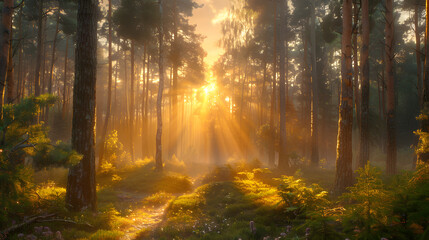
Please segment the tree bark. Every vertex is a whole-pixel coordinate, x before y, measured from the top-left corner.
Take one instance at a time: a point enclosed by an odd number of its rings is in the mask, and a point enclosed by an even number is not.
[[[269,164],[272,168],[275,164],[275,140],[276,136],[275,132],[275,128],[274,124],[275,124],[274,118],[276,110],[276,85],[277,80],[276,76],[277,72],[277,2],[276,0],[274,5],[273,3],[274,9],[274,14],[273,18],[274,18],[273,22],[274,30],[273,56],[273,69],[272,92],[271,102],[270,125],[270,130],[271,140],[269,150]]]
[[[50,70],[48,88],[48,93],[51,94],[52,94],[53,79],[53,72],[55,63],[55,59],[56,47],[57,40],[59,29],[59,22],[60,12],[59,8],[57,13],[56,20],[56,27],[53,41],[52,50],[52,56]],[[46,109],[46,120],[49,120],[49,106],[47,106]]]
[[[115,64],[115,78],[114,95],[113,113],[112,122],[113,127],[115,130],[116,123],[118,118],[117,115],[117,91],[118,75],[118,71],[119,61],[117,60]],[[120,47],[120,39],[117,44],[117,54],[119,53]]]
[[[308,55],[308,40],[305,33],[303,31],[302,35],[304,48],[303,53],[303,61],[304,65],[303,76],[303,113],[304,125],[309,127],[311,129],[312,122],[311,121],[311,103],[312,99],[311,94],[311,80],[309,72]],[[303,151],[303,156],[305,157],[309,156],[308,153],[308,146],[312,144],[308,142],[310,140],[306,137],[304,138]],[[311,135],[311,131],[309,133],[307,129],[306,130],[306,136]]]
[[[53,41],[52,50],[52,55],[51,64],[48,87],[48,93],[51,94],[52,94],[53,76],[53,71],[55,63],[55,58],[56,48],[57,38],[59,30],[59,18],[60,14],[58,9],[56,20],[56,28]]]
[[[421,51],[421,37],[419,27],[420,29],[419,22],[419,17],[420,19],[419,12],[419,7],[421,7],[417,4],[415,5],[414,16],[414,23],[415,33],[416,49],[416,53],[417,73],[417,86],[420,108],[422,111],[422,104],[423,106],[422,97],[423,93],[422,95],[423,90],[422,85],[422,72]]]
[[[96,200],[95,165],[95,133],[96,87],[97,57],[97,22],[98,0],[79,0],[78,5],[77,24],[76,45],[75,68],[75,76],[73,106],[72,143],[73,149],[82,155],[82,160],[75,166],[71,167],[68,178],[66,197],[66,203],[74,210],[90,209],[96,211]]]
[[[68,66],[68,52],[69,38],[70,37],[66,36],[66,44],[65,49],[64,64],[63,89],[63,99],[62,114],[62,118],[65,119],[66,113],[66,104],[67,100],[66,98],[67,80],[67,76],[68,70],[67,72]]]
[[[312,86],[312,108],[311,115],[312,113],[311,120],[311,165],[314,167],[318,167],[319,163],[319,143],[318,145],[319,132],[318,127],[319,123],[318,119],[319,111],[319,99],[317,73],[317,58],[316,53],[317,55],[316,46],[316,21],[315,10],[316,6],[314,4],[311,8],[311,36],[312,54],[311,52],[312,58],[312,82],[311,80]]]
[[[177,0],[172,0],[174,1],[173,12],[173,38],[172,49],[173,53],[172,68],[172,74],[173,78],[172,85],[171,98],[172,100],[173,114],[170,118],[170,122],[172,123],[170,128],[171,132],[170,143],[170,149],[173,153],[177,154],[178,149],[178,145],[177,143],[179,135],[178,116],[178,94],[179,96],[178,87],[178,78],[179,58],[180,54],[178,38],[178,17]]]
[[[145,155],[145,132],[146,134],[145,125],[145,120],[146,122],[145,115],[145,96],[146,90],[148,87],[146,83],[146,76],[145,72],[146,68],[147,45],[148,44],[144,44],[143,63],[143,71],[142,69],[143,77],[143,86],[141,98],[141,105],[142,103],[141,110],[142,119],[141,124],[142,133],[141,131],[142,138],[142,143],[141,147],[142,159],[144,159]]]
[[[342,74],[341,87],[341,93],[339,113],[337,148],[336,169],[334,191],[336,194],[340,194],[345,191],[347,187],[351,186],[353,181],[352,170],[352,137],[353,115],[353,83],[352,54],[352,0],[343,0],[343,22],[342,45],[342,60],[341,58],[342,65],[341,70]]]
[[[289,160],[287,155],[286,122],[286,82],[285,71],[286,73],[285,64],[285,30],[287,18],[285,12],[285,2],[282,0],[280,0],[280,4],[279,8],[280,14],[280,23],[279,36],[280,48],[279,46],[280,54],[280,68],[279,66],[280,72],[279,87],[280,109],[280,127],[279,150],[279,161],[278,168],[282,170],[287,170],[289,167]]]
[[[46,81],[46,51],[48,48],[46,47],[47,31],[47,17],[43,17],[42,37],[42,51],[41,60],[40,79],[40,94],[45,94],[47,82]],[[43,113],[42,113],[43,115],[45,114]]]
[[[22,21],[23,9],[23,5],[21,5],[20,8],[19,18],[18,20],[19,38],[21,42],[18,47],[18,83],[16,89],[16,95],[18,102],[22,98],[24,94],[21,90],[21,85],[23,85],[23,77],[22,71],[23,73],[22,64],[22,57],[23,47],[22,49],[23,44],[22,27]]]
[[[362,83],[361,92],[361,111],[360,118],[361,116],[360,124],[361,122],[360,133],[360,150],[358,166],[359,167],[363,168],[369,160],[369,108],[370,88],[369,73],[370,75],[369,56],[370,30],[369,11],[369,0],[362,0],[362,42],[361,57],[362,75],[361,79]]]
[[[9,37],[10,37],[9,51],[8,58],[7,77],[6,82],[7,80],[7,97],[6,102],[9,104],[13,104],[15,100],[15,87],[13,59],[13,50],[12,46],[13,32],[13,24],[11,20],[11,29]]]
[[[13,8],[14,0],[4,0],[2,12],[2,20],[0,36],[0,52],[1,50],[0,57],[0,119],[3,119],[3,101],[6,82],[7,69],[9,62],[9,57],[10,43],[11,45],[10,39],[12,22]]]
[[[112,5],[111,0],[109,0],[108,5],[108,26],[109,24],[108,33],[108,83],[107,96],[108,94],[107,101],[107,106],[105,118],[104,123],[101,134],[100,150],[99,155],[99,168],[100,168],[103,162],[104,153],[105,149],[105,141],[107,133],[109,121],[111,113],[112,91],[112,77],[113,72],[112,57]]]
[[[423,84],[423,107],[422,112],[427,115],[428,114],[429,96],[429,58],[425,57],[424,75]],[[429,30],[429,15],[428,17],[429,9],[429,0],[426,0],[426,17],[425,38],[425,56],[429,56],[429,36],[428,38]],[[421,131],[425,133],[429,133],[429,118],[428,120],[427,118],[422,120],[421,125]],[[429,160],[429,154],[419,154],[418,159],[418,163],[426,162],[426,164]]]
[[[264,110],[265,98],[266,90],[267,72],[267,65],[266,56],[267,54],[265,50],[264,56],[262,61],[263,75],[263,82],[261,91],[260,102],[260,127],[264,125]],[[263,149],[262,147],[261,150]]]
[[[358,4],[355,0],[353,6],[353,8],[354,18],[353,16],[354,21],[353,26],[353,53],[354,69],[353,74],[354,72],[354,97],[355,103],[354,101],[356,115],[357,125],[359,129],[361,125],[360,123],[361,115],[360,117],[361,111],[360,107],[359,80],[359,68],[358,49],[358,45],[359,23],[359,9]]]
[[[396,172],[396,160],[397,156],[396,139],[396,98],[395,91],[394,68],[394,27],[393,4],[393,0],[386,0],[386,27],[385,31],[386,37],[385,51],[386,55],[386,66],[387,99],[387,149],[386,170],[387,175],[394,175]]]
[[[164,36],[163,23],[161,22],[159,26],[159,84],[157,100],[157,122],[156,145],[156,158],[155,156],[156,164],[156,170],[160,172],[163,170],[162,147],[162,98],[164,86],[164,58],[163,60],[164,54],[164,49],[163,42]],[[162,0],[158,0],[161,19],[163,15],[163,9]]]
[[[37,49],[36,62],[34,86],[35,96],[39,96],[41,93],[40,71],[41,69],[43,41],[42,42],[43,34],[43,1],[45,0],[38,0],[38,8],[39,6],[38,12],[39,16],[38,17],[38,26],[37,45]]]
[[[131,68],[130,72],[131,76],[130,81],[130,107],[129,114],[130,120],[129,118],[130,127],[129,125],[130,133],[130,137],[129,135],[130,141],[130,149],[131,159],[134,163],[134,144],[133,140],[134,136],[134,130],[135,110],[134,102],[135,103],[134,95],[135,75],[135,43],[132,39],[131,44]]]
[[[421,51],[421,41],[419,21],[420,16],[419,15],[420,6],[417,4],[415,4],[414,13],[414,25],[415,31],[416,53],[417,75],[417,87],[419,106],[419,110],[422,111],[423,109],[423,103],[422,94],[423,90],[422,85],[422,78]],[[414,155],[413,162],[413,169],[415,169],[417,162],[418,155]],[[419,136],[415,134],[415,145],[417,146],[419,140]]]

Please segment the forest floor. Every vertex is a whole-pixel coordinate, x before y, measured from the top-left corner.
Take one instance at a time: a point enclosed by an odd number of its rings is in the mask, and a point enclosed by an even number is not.
[[[89,223],[94,229],[85,229],[58,224],[45,225],[56,231],[60,231],[65,239],[113,240],[156,239],[238,239],[237,236],[247,239],[252,237],[249,227],[249,222],[256,222],[258,238],[272,235],[279,236],[287,224],[283,220],[279,205],[280,199],[277,193],[277,183],[272,179],[281,175],[277,173],[264,172],[259,163],[235,163],[217,167],[204,165],[191,164],[195,172],[191,172],[182,162],[175,160],[168,163],[168,167],[161,173],[154,171],[153,161],[146,159],[138,162],[131,167],[105,169],[97,175],[98,213],[73,214],[66,211],[61,213],[62,217],[81,223]],[[55,184],[49,187],[42,188],[39,193],[43,199],[52,199],[49,205],[53,203],[61,205],[64,201],[65,188]],[[45,172],[39,181],[44,182],[47,178],[56,183],[65,183],[57,177]],[[31,234],[33,225],[23,230],[27,234]],[[66,171],[62,172],[55,169],[56,175],[66,175]],[[253,171],[258,168],[261,172]],[[326,180],[330,178],[323,176]]]
[[[152,229],[156,227],[163,219],[164,213],[168,205],[168,202],[164,203],[159,206],[148,206],[141,203],[149,196],[146,194],[138,194],[127,192],[119,192],[117,195],[121,202],[136,206],[126,217],[132,220],[129,225],[124,226],[123,231],[125,235],[120,240],[131,240],[135,239],[137,234],[144,229]],[[140,203],[140,206],[135,204]]]
[[[48,172],[35,174],[42,175],[37,191],[41,212],[47,213],[56,212],[58,217],[78,223],[78,225],[69,225],[62,223],[37,223],[29,225],[19,231],[28,236],[34,234],[37,226],[49,227],[54,232],[60,231],[64,239],[83,240],[178,240],[185,239],[189,240],[260,239],[306,239],[308,224],[313,224],[314,231],[318,230],[319,222],[309,222],[302,218],[296,217],[294,210],[287,210],[284,206],[284,196],[279,191],[285,183],[289,187],[287,196],[301,196],[304,203],[324,194],[317,192],[326,189],[331,189],[334,175],[332,169],[317,169],[303,168],[292,173],[293,177],[284,175],[284,173],[263,168],[259,162],[236,162],[220,166],[200,166],[189,164],[199,173],[191,172],[180,162],[172,163],[162,172],[154,172],[154,163],[150,160],[143,160],[131,167],[106,169],[97,175],[98,213],[88,212],[74,213],[66,210],[64,203],[65,189],[62,181],[54,174],[50,176]],[[332,220],[329,216],[329,239],[343,239],[349,235],[337,233],[341,226],[340,222]],[[54,170],[57,175],[66,175],[67,171]],[[323,189],[308,187],[317,182]],[[9,239],[20,240],[17,232]],[[46,238],[36,234],[40,239],[52,240],[57,238]],[[51,184],[41,184],[47,179],[51,180]],[[336,215],[337,206],[335,202],[332,207]],[[321,202],[329,202],[326,198]]]

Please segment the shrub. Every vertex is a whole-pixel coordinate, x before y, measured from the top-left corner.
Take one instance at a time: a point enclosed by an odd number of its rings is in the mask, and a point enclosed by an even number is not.
[[[278,187],[279,196],[280,195],[285,206],[285,210],[291,218],[302,217],[306,217],[308,212],[315,211],[322,209],[330,203],[327,199],[327,192],[322,189],[319,185],[313,184],[309,187],[300,179],[296,179],[292,176],[283,176],[278,180],[282,183]]]
[[[359,238],[370,239],[377,237],[378,239],[383,236],[377,236],[383,228],[392,222],[390,211],[392,195],[386,190],[380,176],[382,171],[368,164],[364,167],[357,170],[358,175],[356,184],[348,189],[351,192],[343,194],[342,198],[350,203],[346,208],[346,212],[344,216],[344,221],[345,231],[355,235]]]

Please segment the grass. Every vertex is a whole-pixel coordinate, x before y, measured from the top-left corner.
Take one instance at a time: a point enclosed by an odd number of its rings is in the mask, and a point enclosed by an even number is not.
[[[149,194],[160,192],[173,193],[181,193],[189,191],[192,189],[192,184],[189,177],[178,173],[165,171],[163,172],[156,172],[154,169],[154,162],[147,160],[137,167],[121,170],[117,170],[115,173],[102,175],[98,177],[97,182],[103,187],[111,187],[118,190],[125,191]]]
[[[89,237],[89,240],[116,240],[124,236],[124,233],[120,231],[110,230],[99,230],[93,234]]]
[[[163,206],[167,204],[174,198],[174,194],[179,194],[192,191],[192,180],[185,175],[171,171],[166,171],[162,173],[155,172],[153,161],[147,159],[138,161],[134,166],[120,169],[111,169],[105,173],[97,175],[97,192],[98,210],[96,214],[90,212],[74,213],[68,211],[65,206],[65,191],[67,175],[67,169],[45,169],[35,173],[35,193],[31,200],[36,207],[33,209],[40,209],[44,212],[56,212],[59,218],[69,219],[79,223],[90,223],[95,228],[88,228],[60,223],[47,223],[43,225],[51,228],[53,232],[60,231],[65,239],[79,239],[83,240],[102,239],[120,239],[129,230],[133,229],[137,221],[156,218],[155,213],[145,210]],[[38,225],[32,223],[8,238],[17,239],[17,234],[22,233],[26,236],[34,233],[33,227]],[[176,166],[180,163],[177,159]]]
[[[283,220],[283,215],[280,209],[280,198],[276,194],[274,186],[267,185],[260,181],[255,179],[240,179],[238,178],[234,181],[214,182],[206,184],[198,188],[192,193],[178,197],[171,202],[166,212],[165,221],[154,232],[142,231],[138,239],[229,239],[259,239],[273,233],[280,233],[286,224]],[[252,234],[249,227],[249,221],[254,221],[258,230],[255,236]]]
[[[287,190],[281,191],[281,173],[276,171],[271,172],[258,166],[257,162],[251,167],[238,163],[216,168],[196,181],[172,170],[161,173],[155,172],[153,162],[145,159],[135,166],[124,169],[116,169],[97,176],[97,187],[99,212],[95,214],[89,212],[79,213],[66,212],[64,202],[65,188],[44,180],[37,189],[40,200],[35,197],[34,201],[38,201],[42,209],[58,209],[62,216],[80,223],[89,222],[94,228],[90,229],[58,223],[47,224],[54,232],[60,229],[65,239],[119,239],[126,234],[130,236],[137,235],[137,239],[196,239],[216,240],[221,239],[262,239],[269,236],[273,239],[280,236],[289,225],[293,227],[287,239],[305,239],[306,227],[312,227],[311,239],[320,232],[334,236],[330,232],[344,234],[334,239],[344,239],[345,234],[352,236],[355,232],[342,232],[341,218],[345,216],[344,207],[328,200],[314,202],[310,201],[319,195],[308,195],[310,190],[306,188],[301,191]],[[325,189],[332,187],[334,172],[328,169],[312,169],[304,167],[295,173],[295,179],[305,182],[304,187],[317,182]],[[314,205],[316,210],[299,215],[299,201],[291,201],[295,198],[304,199],[308,208]],[[251,221],[255,223],[257,233],[252,233],[249,225]],[[33,225],[22,230],[27,234],[31,234]],[[192,182],[201,183],[199,187],[192,191]],[[176,159],[176,171],[184,165]],[[285,196],[290,199],[291,205],[286,204]],[[407,178],[398,185],[406,185]],[[330,214],[331,210],[337,210],[338,213]],[[17,239],[15,235],[9,239]],[[327,206],[321,206],[325,201]]]
[[[143,199],[142,203],[145,207],[146,206],[158,207],[168,203],[169,201],[173,199],[173,195],[169,193],[163,192],[159,192],[149,196],[144,199]]]

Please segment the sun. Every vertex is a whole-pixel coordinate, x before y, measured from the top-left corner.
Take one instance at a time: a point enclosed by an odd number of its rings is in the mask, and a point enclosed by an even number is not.
[[[209,84],[203,87],[204,92],[206,96],[212,95],[216,92],[217,88],[217,85],[213,82],[214,83],[209,83]]]

